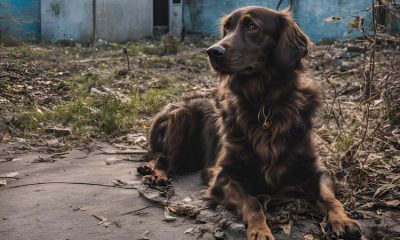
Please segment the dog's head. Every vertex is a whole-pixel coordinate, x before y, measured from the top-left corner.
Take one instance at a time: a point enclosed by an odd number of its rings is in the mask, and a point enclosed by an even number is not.
[[[253,74],[262,72],[269,68],[284,70],[295,70],[301,68],[301,59],[306,56],[311,44],[309,38],[305,35],[292,18],[288,11],[275,11],[267,8],[259,7],[244,7],[236,10],[224,17],[221,22],[221,40],[207,49],[212,67],[218,72],[224,74]]]

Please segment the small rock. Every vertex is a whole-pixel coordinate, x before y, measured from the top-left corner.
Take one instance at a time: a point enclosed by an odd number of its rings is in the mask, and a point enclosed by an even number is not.
[[[353,66],[350,62],[342,61],[340,63],[340,71],[347,71],[353,69]]]
[[[106,165],[109,165],[117,163],[122,161],[124,160],[119,158],[113,157],[111,157],[105,160]]]
[[[189,197],[187,197],[183,199],[183,202],[187,203],[192,202],[192,199]]]
[[[60,145],[60,143],[58,139],[52,139],[50,140],[49,140],[45,143],[47,143],[47,146],[56,146]]]
[[[126,137],[127,142],[132,142],[133,143],[138,136],[141,136],[138,134],[127,134]]]
[[[184,231],[185,234],[194,234],[194,228],[192,228],[194,227],[190,228]]]
[[[137,145],[142,146],[140,147],[145,147],[147,144],[147,140],[145,136],[141,136],[139,137],[134,140],[134,144]]]
[[[0,186],[5,186],[7,184],[6,180],[0,180]]]
[[[17,142],[22,143],[27,143],[27,140],[23,138],[15,138]]]
[[[177,218],[173,216],[169,213],[168,208],[165,208],[164,213],[164,220],[168,222],[175,221],[177,220]]]

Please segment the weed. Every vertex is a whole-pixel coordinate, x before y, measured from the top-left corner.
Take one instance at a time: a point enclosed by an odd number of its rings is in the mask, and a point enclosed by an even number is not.
[[[171,35],[164,35],[161,39],[161,45],[163,50],[163,54],[177,54],[181,45],[179,40]]]
[[[150,56],[150,57],[146,59],[147,60],[143,62],[139,65],[144,68],[170,68],[173,64],[174,66],[174,60],[169,57],[160,57]]]
[[[23,132],[28,131],[36,130],[41,125],[39,124],[43,122],[46,120],[46,116],[43,112],[39,110],[34,106],[31,106],[26,109],[22,111],[11,120],[11,124],[17,128],[22,130]]]
[[[67,82],[69,88],[75,96],[85,96],[89,94],[92,87],[93,88],[98,88],[106,84],[107,80],[103,78],[102,79],[99,75],[92,73],[83,73],[83,74],[75,76],[69,80]]]
[[[338,137],[337,142],[337,146],[339,150],[344,152],[348,150],[354,143],[354,135],[357,131],[357,127],[354,123],[349,129],[349,130],[342,132]]]

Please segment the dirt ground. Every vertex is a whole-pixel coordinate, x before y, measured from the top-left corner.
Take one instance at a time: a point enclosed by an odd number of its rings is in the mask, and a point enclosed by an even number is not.
[[[199,173],[172,179],[174,188],[156,189],[144,185],[135,170],[147,149],[146,135],[150,117],[162,106],[194,91],[206,93],[218,83],[209,67],[204,49],[212,43],[214,39],[193,36],[182,42],[168,38],[157,41],[141,41],[122,45],[110,44],[89,48],[80,48],[75,46],[22,44],[15,47],[0,46],[0,239],[237,239],[244,239],[244,226],[233,214],[218,207],[210,206],[200,198],[205,187],[200,184]],[[351,216],[361,222],[365,239],[400,239],[400,92],[399,43],[397,39],[385,37],[374,47],[367,41],[359,39],[350,41],[320,44],[314,47],[308,58],[309,71],[305,77],[318,82],[323,90],[323,105],[315,121],[315,130],[320,137],[320,150],[324,161],[334,176],[338,196]],[[322,217],[313,207],[302,201],[286,199],[269,203],[268,212],[271,228],[278,239],[324,239]]]

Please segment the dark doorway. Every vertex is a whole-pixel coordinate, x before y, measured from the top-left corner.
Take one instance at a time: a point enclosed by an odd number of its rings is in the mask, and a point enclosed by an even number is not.
[[[169,0],[153,0],[153,15],[154,35],[161,35],[167,33],[169,30]]]

